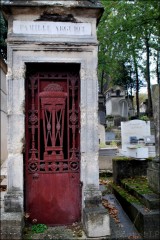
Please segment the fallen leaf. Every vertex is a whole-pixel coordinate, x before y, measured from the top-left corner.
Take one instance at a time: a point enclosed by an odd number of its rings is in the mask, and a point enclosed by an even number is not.
[[[120,223],[118,216],[118,210],[112,205],[108,202],[108,200],[103,199],[102,202],[103,206],[108,209],[109,214],[110,214],[115,221],[116,223]]]
[[[129,236],[128,239],[139,239],[139,236],[135,235],[131,236]]]

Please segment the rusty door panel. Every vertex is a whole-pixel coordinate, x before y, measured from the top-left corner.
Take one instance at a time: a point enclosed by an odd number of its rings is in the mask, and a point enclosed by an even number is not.
[[[81,220],[81,198],[80,175],[80,138],[79,134],[80,124],[79,97],[79,91],[80,87],[79,80],[79,73],[75,72],[52,72],[46,73],[38,72],[27,77],[26,82],[26,137],[25,172],[25,210],[29,215],[29,221],[51,225],[57,225],[70,224]]]
[[[77,206],[80,197],[77,191],[79,187],[79,182],[68,173],[61,173],[57,175],[53,175],[52,179],[49,174],[42,174],[34,181],[30,178],[30,185],[31,189],[27,191],[28,199],[28,204],[27,202],[28,209],[29,214],[30,212],[30,217],[33,222],[46,223],[44,224],[53,225],[70,224],[80,220],[80,206]],[[30,190],[34,188],[34,191]]]

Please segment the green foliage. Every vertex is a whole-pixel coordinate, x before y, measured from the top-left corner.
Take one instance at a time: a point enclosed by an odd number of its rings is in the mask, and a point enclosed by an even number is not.
[[[113,120],[114,118],[115,117],[111,115],[107,115],[106,118],[108,120]]]
[[[146,42],[149,42],[149,48],[150,56],[153,55],[157,59],[159,48],[159,38],[160,20],[159,1],[153,1],[149,0],[144,2],[139,0],[133,1],[128,1],[124,0],[118,1],[111,1],[101,0],[105,10],[98,27],[99,53],[99,64],[98,69],[99,83],[107,82],[108,86],[109,87],[116,84],[120,85],[127,89],[132,93],[132,88],[136,89],[137,93],[145,79],[149,84],[150,80],[147,74],[151,74],[147,69],[147,64],[143,59],[147,60],[147,54]],[[154,73],[156,78],[156,70]],[[103,81],[100,79],[103,77]]]
[[[115,147],[117,147],[117,144],[113,139],[110,144],[110,146]]]
[[[149,116],[144,115],[142,116],[140,116],[139,119],[144,121],[148,121],[151,120],[147,117]]]
[[[7,24],[3,17],[1,10],[0,13],[0,53],[5,60],[7,56],[7,46],[5,40],[7,37]]]
[[[31,229],[33,233],[43,233],[46,229],[47,231],[47,226],[44,224],[35,224],[37,225],[33,225]]]

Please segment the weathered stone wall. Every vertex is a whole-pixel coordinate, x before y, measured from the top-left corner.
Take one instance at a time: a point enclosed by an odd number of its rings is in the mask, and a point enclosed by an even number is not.
[[[122,159],[122,160],[117,157],[118,158],[116,158],[112,160],[113,166],[113,179],[114,183],[119,184],[120,184],[120,181],[125,178],[132,178],[136,176],[146,176],[147,174],[147,169],[149,160],[142,160],[128,159]]]

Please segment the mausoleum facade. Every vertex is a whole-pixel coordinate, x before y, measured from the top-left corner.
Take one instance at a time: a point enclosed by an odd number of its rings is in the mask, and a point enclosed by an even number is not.
[[[3,12],[8,22],[8,36],[7,40],[8,62],[7,82],[8,88],[8,184],[4,202],[5,206],[2,221],[8,221],[12,233],[12,220],[17,219],[19,229],[21,229],[24,212],[28,213],[31,223],[35,218],[37,222],[51,225],[62,224],[70,224],[76,221],[82,221],[87,235],[91,237],[105,236],[110,234],[109,219],[108,214],[101,204],[101,193],[99,189],[98,144],[98,93],[97,70],[97,59],[98,43],[96,33],[96,27],[103,11],[102,6],[96,1],[35,1],[2,1]],[[42,210],[43,216],[38,212]]]

